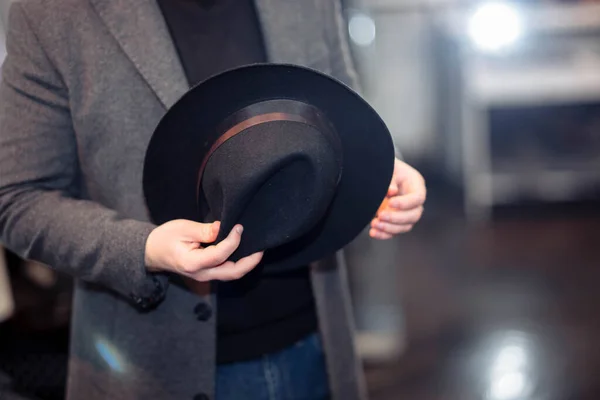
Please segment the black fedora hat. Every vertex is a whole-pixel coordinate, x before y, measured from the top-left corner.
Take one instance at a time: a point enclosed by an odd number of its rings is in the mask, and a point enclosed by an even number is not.
[[[341,249],[359,235],[375,215],[386,194],[393,174],[394,148],[390,133],[381,118],[360,96],[339,81],[309,68],[280,64],[256,64],[233,69],[214,76],[194,87],[169,109],[156,128],[146,153],[143,178],[144,195],[152,221],[158,225],[174,219],[187,219],[202,222],[222,221],[217,242],[223,239],[238,222],[244,226],[242,241],[232,260],[265,250],[263,265],[270,269],[288,269],[308,264]]]

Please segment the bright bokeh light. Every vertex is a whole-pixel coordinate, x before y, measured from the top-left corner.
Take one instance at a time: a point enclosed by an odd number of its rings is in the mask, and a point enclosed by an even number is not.
[[[527,367],[527,355],[524,348],[516,344],[510,344],[505,347],[501,349],[498,355],[494,366],[497,371],[517,370],[523,368]]]
[[[480,50],[493,52],[503,50],[517,42],[522,34],[522,24],[521,17],[518,10],[508,4],[502,3],[488,3],[480,5],[470,18],[468,28],[471,39]]]
[[[527,397],[528,382],[527,377],[524,373],[515,371],[517,372],[507,372],[497,377],[492,381],[489,398],[491,400],[520,400]]]
[[[487,400],[521,400],[529,397],[531,393],[533,383],[531,375],[532,369],[532,359],[530,344],[525,336],[517,332],[509,332],[501,341],[494,353],[490,371],[490,384],[488,391]]]
[[[372,18],[367,15],[363,14],[356,14],[350,18],[348,27],[351,40],[355,43],[360,46],[367,46],[371,45],[374,41],[376,36],[376,27],[374,22]]]

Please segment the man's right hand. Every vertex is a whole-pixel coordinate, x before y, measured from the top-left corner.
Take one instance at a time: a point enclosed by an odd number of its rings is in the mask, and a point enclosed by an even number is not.
[[[225,281],[239,279],[255,268],[262,259],[263,253],[255,253],[236,262],[227,261],[239,245],[243,229],[241,225],[236,225],[226,238],[218,244],[205,247],[201,247],[201,243],[213,243],[216,239],[219,231],[220,223],[205,224],[186,220],[174,220],[159,226],[150,233],[146,243],[145,261],[147,269],[151,271],[163,271],[174,272],[200,282],[206,282],[214,280]]]

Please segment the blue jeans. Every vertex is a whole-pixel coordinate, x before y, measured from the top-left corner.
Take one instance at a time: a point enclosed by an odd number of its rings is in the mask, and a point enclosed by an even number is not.
[[[218,366],[216,380],[216,400],[324,400],[330,398],[324,355],[319,335],[314,334],[280,352],[263,356],[261,359]]]

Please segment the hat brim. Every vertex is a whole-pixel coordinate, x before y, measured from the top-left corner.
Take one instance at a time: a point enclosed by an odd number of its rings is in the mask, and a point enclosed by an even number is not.
[[[150,141],[146,155],[143,176],[144,194],[151,220],[158,225],[177,218],[203,222],[197,203],[198,172],[205,155],[221,134],[217,128],[231,114],[256,102],[275,99],[292,99],[315,106],[328,118],[340,138],[343,154],[343,172],[331,207],[322,221],[309,235],[273,252],[272,257],[267,251],[263,264],[271,270],[281,270],[305,265],[334,253],[351,242],[368,226],[386,195],[393,174],[394,162],[394,149],[391,136],[384,122],[368,103],[349,87],[331,77],[309,68],[284,64],[255,64],[223,72],[195,86],[171,107],[159,123]]]

